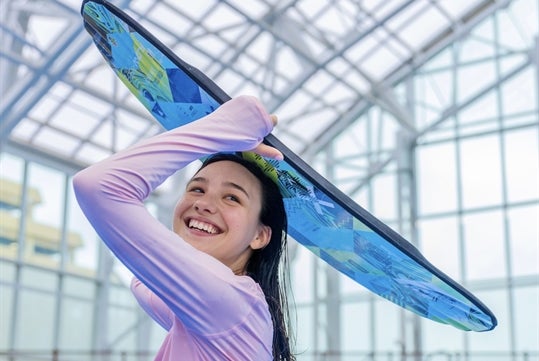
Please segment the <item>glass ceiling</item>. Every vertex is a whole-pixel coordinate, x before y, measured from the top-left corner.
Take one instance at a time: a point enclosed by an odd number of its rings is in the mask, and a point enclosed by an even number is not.
[[[368,105],[377,104],[394,116],[399,125],[412,132],[416,131],[410,116],[394,94],[391,86],[465,31],[468,25],[496,9],[507,5],[510,1],[462,0],[370,0],[366,1],[348,0],[333,1],[317,0],[182,1],[174,0],[116,0],[111,2],[129,13],[182,58],[204,72],[230,95],[250,94],[260,97],[271,111],[279,115],[280,124],[275,133],[280,140],[300,154],[316,154],[325,144],[318,141],[332,129],[332,136],[345,131]],[[1,46],[0,60],[1,98],[0,140],[5,144],[80,166],[92,163],[143,138],[162,130],[107,66],[83,28],[80,13],[81,0],[5,0],[0,2]]]

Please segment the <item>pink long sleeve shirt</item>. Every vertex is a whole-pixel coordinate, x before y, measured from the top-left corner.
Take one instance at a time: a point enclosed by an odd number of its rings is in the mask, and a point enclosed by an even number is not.
[[[225,103],[213,113],[197,121],[146,140],[76,174],[73,181],[76,195],[80,206],[100,237],[112,251],[135,275],[131,288],[139,303],[149,315],[169,332],[154,360],[180,361],[214,360],[255,361],[272,360],[272,344],[273,330],[271,318],[262,290],[249,276],[237,276],[226,266],[216,259],[194,248],[149,214],[142,202],[154,189],[173,173],[205,155],[223,151],[237,151],[253,149],[273,127],[269,116],[254,98],[243,96]]]

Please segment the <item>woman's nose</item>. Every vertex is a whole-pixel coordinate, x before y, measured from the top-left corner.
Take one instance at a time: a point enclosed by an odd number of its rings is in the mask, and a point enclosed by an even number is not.
[[[194,207],[196,211],[203,213],[203,212],[214,213],[215,213],[216,209],[215,203],[207,196],[202,198],[197,199],[194,203]]]

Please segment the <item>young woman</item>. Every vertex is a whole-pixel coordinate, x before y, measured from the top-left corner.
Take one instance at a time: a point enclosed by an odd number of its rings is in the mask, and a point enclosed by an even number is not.
[[[175,207],[172,231],[154,219],[144,207],[143,200],[165,179],[194,160],[219,152],[252,150],[264,156],[280,159],[283,155],[279,151],[261,143],[263,137],[270,133],[276,123],[276,118],[267,114],[256,98],[243,96],[229,101],[205,118],[146,140],[80,172],[74,178],[74,188],[81,208],[101,238],[113,252],[134,274],[132,289],[139,303],[149,315],[169,331],[155,359],[171,361],[186,360],[232,360],[236,361],[293,360],[288,336],[286,302],[283,280],[279,275],[279,264],[286,245],[286,218],[282,197],[276,184],[255,165],[236,156],[218,155],[210,157],[188,183],[184,195]]]

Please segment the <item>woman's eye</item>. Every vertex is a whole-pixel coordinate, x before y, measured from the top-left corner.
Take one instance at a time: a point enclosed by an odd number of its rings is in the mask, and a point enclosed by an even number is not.
[[[193,187],[188,190],[189,192],[198,193],[203,193],[203,192],[202,188],[197,187]]]
[[[239,198],[233,195],[229,195],[225,197],[225,198],[234,202],[238,202],[238,203],[240,202]]]

